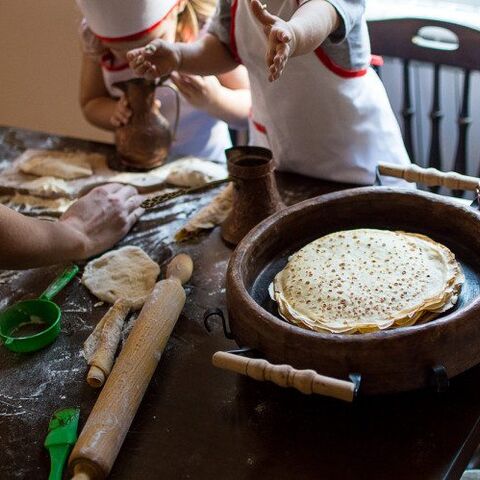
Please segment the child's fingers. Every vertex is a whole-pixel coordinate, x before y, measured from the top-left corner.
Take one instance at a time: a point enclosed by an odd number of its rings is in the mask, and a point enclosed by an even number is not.
[[[191,87],[186,83],[184,79],[183,79],[178,75],[173,76],[172,74],[171,78],[173,82],[180,92],[188,99],[191,95]]]
[[[193,89],[197,91],[201,91],[203,84],[203,79],[201,76],[195,75],[184,75],[180,74],[181,78]]]
[[[134,49],[127,52],[126,57],[129,63],[135,61],[137,57],[143,54],[143,48],[136,48],[138,49]]]
[[[265,6],[258,0],[251,0],[251,8],[253,13],[258,20],[264,25],[273,25],[278,18],[271,14],[267,11]]]
[[[289,33],[282,29],[279,28],[275,30],[275,34],[278,40],[279,41],[283,43],[287,43],[291,41],[291,36]]]

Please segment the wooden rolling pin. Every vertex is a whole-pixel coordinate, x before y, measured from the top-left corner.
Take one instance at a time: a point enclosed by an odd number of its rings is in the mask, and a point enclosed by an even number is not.
[[[182,285],[190,279],[193,269],[193,263],[188,255],[180,254],[171,261],[167,268],[166,279],[159,281],[145,303],[137,320],[89,416],[69,459],[69,468],[73,475],[73,480],[92,480],[103,479],[109,474],[121,446],[177,320],[185,304],[186,296]]]
[[[381,163],[377,166],[381,175],[404,179],[404,180],[417,183],[428,186],[442,186],[454,190],[459,190],[476,191],[479,185],[480,179],[478,178],[459,174],[455,172],[442,172],[433,168],[423,168],[413,164],[403,167],[396,165]]]
[[[242,374],[259,381],[270,381],[281,387],[292,387],[305,394],[310,394],[314,393],[332,397],[346,401],[352,402],[355,395],[355,387],[354,383],[320,375],[313,370],[297,370],[289,365],[274,365],[263,359],[255,359],[233,354],[226,352],[219,351],[214,354],[212,358],[213,365],[220,368]]]

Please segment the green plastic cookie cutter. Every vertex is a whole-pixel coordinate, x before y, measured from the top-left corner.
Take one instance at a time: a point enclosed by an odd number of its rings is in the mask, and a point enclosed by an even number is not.
[[[60,333],[61,325],[61,308],[50,300],[56,295],[71,281],[78,271],[78,266],[72,265],[64,270],[47,288],[38,299],[21,301],[9,307],[0,313],[0,337],[6,347],[12,351],[26,353],[41,349],[53,342]],[[32,329],[36,327],[35,333],[21,333],[25,329]]]

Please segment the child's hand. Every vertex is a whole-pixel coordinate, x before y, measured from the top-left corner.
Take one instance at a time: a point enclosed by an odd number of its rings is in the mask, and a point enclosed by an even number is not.
[[[181,63],[181,55],[180,48],[175,43],[171,43],[156,39],[144,47],[132,50],[127,53],[127,58],[130,68],[138,75],[151,79],[164,76],[179,68]]]
[[[276,16],[269,13],[259,0],[251,0],[251,5],[252,11],[256,17],[264,27],[264,31],[268,40],[268,44],[266,56],[266,62],[269,69],[269,81],[277,80],[282,74],[288,59],[292,54],[294,50],[294,34],[288,23]]]
[[[214,76],[208,76],[204,77],[196,75],[190,75],[174,73],[170,76],[173,82],[191,105],[208,112],[217,101],[219,91],[222,87],[218,79]]]
[[[126,125],[129,121],[132,114],[132,112],[130,108],[127,100],[124,94],[123,94],[117,102],[113,113],[110,119],[111,124],[116,128]]]

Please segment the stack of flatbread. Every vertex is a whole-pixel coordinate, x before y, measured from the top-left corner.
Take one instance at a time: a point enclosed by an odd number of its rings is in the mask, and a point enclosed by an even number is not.
[[[270,294],[277,303],[280,315],[289,322],[314,331],[349,334],[370,332],[427,321],[450,308],[456,303],[464,278],[461,268],[452,252],[446,247],[423,235],[394,231],[367,229],[358,229],[333,233],[320,238],[307,245],[291,256],[285,268],[276,275],[270,287]]]

